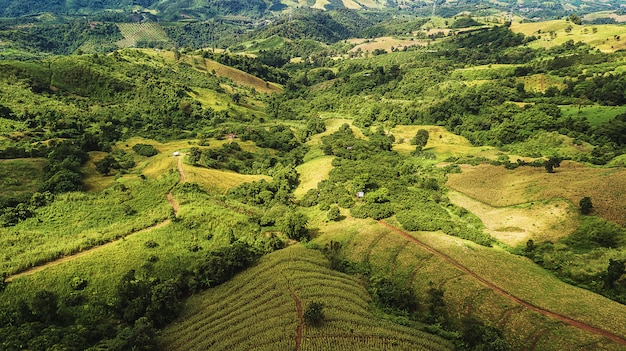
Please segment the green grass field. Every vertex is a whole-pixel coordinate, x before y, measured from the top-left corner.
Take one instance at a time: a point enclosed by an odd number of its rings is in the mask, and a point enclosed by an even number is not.
[[[541,38],[528,44],[529,47],[535,48],[542,47],[547,48],[563,44],[570,39],[576,42],[581,41],[601,50],[607,52],[612,52],[626,48],[626,41],[624,37],[626,34],[626,29],[624,26],[615,24],[597,25],[586,24],[584,25],[576,25],[568,21],[562,20],[554,20],[550,21],[529,23],[514,23],[510,26],[512,31],[522,33],[528,36],[532,35],[541,36]],[[568,33],[566,28],[571,25],[573,29]],[[556,37],[551,36],[549,32],[554,32]]]
[[[437,337],[375,317],[369,309],[370,297],[357,278],[327,269],[327,262],[319,252],[307,249],[298,244],[266,256],[254,267],[238,275],[227,283],[191,298],[187,303],[180,319],[161,333],[160,344],[167,350],[203,350],[209,347],[213,350],[284,350],[297,348],[301,350],[342,350],[348,348],[352,350],[451,350],[449,342]],[[325,321],[321,327],[310,327],[302,322],[300,313],[312,301],[324,302]]]
[[[116,45],[121,48],[130,47],[136,47],[139,42],[167,42],[169,39],[163,29],[158,23],[150,22],[146,22],[144,23],[119,23],[117,24],[124,39],[117,42]]]
[[[121,179],[117,187],[108,189],[101,193],[68,193],[60,195],[51,204],[37,209],[35,217],[23,221],[12,227],[0,228],[0,246],[4,247],[0,264],[0,272],[14,273],[39,264],[84,250],[124,236],[153,225],[167,218],[170,209],[165,195],[178,179],[178,174],[171,174],[159,179],[147,181],[142,181],[136,176]]]
[[[618,115],[626,113],[626,106],[603,106],[599,105],[583,106],[580,107],[571,105],[560,106],[563,116],[582,116],[586,118],[593,127],[610,121]]]
[[[48,161],[44,159],[14,159],[10,160],[0,160],[0,186],[2,190],[0,193],[0,201],[6,200],[14,198],[18,198],[22,195],[28,195],[38,190],[43,174],[43,170]]]

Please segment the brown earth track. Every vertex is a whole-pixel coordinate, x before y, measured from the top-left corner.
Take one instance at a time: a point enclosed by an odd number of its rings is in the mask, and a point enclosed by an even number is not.
[[[529,309],[546,316],[551,317],[567,324],[589,332],[603,336],[623,345],[626,345],[626,339],[610,332],[599,328],[554,312],[538,307],[511,294],[470,270],[449,256],[424,243],[398,228],[389,224],[382,220],[378,222],[426,250],[431,252],[477,280],[496,293],[508,299]]]
[[[33,274],[48,268],[86,255],[114,244],[128,236],[144,232],[163,227],[172,221],[168,219],[153,225],[145,228],[128,234],[123,237],[107,242],[107,243],[84,250],[71,255],[65,256],[38,266],[32,267],[21,272],[10,275],[5,279],[5,283],[9,283],[15,279],[24,276]]]
[[[15,279],[24,276],[33,274],[53,266],[81,257],[114,244],[128,236],[137,234],[163,227],[171,222],[168,218],[156,224],[127,234],[122,237],[112,240],[104,244],[80,251],[74,254],[66,256],[50,261],[38,266],[32,267],[20,272],[7,276],[4,280],[5,283],[9,283]],[[174,198],[172,193],[168,191],[167,200],[177,214],[179,210],[179,204]],[[183,168],[182,161],[182,157],[178,158],[177,166],[180,177],[179,182],[184,182],[186,177]]]
[[[296,331],[296,340],[295,351],[299,350],[302,342],[304,325],[303,309],[301,300],[299,298],[295,293],[287,277],[283,277],[287,280],[288,284],[288,289],[291,297],[294,301],[296,305],[297,314],[299,321]]]

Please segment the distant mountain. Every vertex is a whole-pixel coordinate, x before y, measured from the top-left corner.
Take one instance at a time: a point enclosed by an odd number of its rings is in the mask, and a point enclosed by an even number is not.
[[[290,11],[303,6],[301,1],[296,2],[288,0],[48,0],[0,0],[0,17],[14,17],[31,16],[45,12],[61,15],[97,15],[122,19],[134,13],[144,13],[166,21],[190,19],[200,20],[222,16],[239,15],[253,18],[257,18],[283,11]],[[564,0],[548,1],[526,0],[433,0],[331,0],[327,1],[306,1],[307,7],[323,10],[328,10],[344,8],[356,10],[367,10],[376,9],[387,10],[392,9],[412,11],[426,16],[434,12],[439,15],[445,17],[468,11],[472,13],[510,12],[530,18],[546,18],[574,13],[582,14],[599,11],[623,11],[626,4],[626,0],[607,1],[603,0]],[[294,3],[301,4],[294,7]]]

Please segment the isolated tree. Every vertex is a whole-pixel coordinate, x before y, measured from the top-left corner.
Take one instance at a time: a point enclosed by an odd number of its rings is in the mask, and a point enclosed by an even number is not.
[[[614,284],[626,271],[626,265],[624,260],[617,260],[609,259],[609,264],[607,268],[607,272],[605,281],[608,287],[612,289],[614,288]]]
[[[308,305],[303,315],[305,322],[307,325],[316,327],[322,324],[325,317],[323,309],[323,304],[319,302],[315,301],[308,304]]]
[[[585,196],[579,201],[579,205],[581,214],[586,215],[590,214],[593,210],[593,206],[591,198],[587,196]]]
[[[550,157],[549,159],[544,162],[544,166],[547,172],[550,173],[554,173],[554,168],[556,168],[560,167],[561,159],[562,158],[556,157]]]
[[[332,240],[322,248],[322,252],[329,261],[331,268],[336,270],[340,268],[342,260],[341,256],[341,252],[342,244],[339,242]]]
[[[429,138],[429,134],[427,130],[423,129],[419,129],[413,139],[411,139],[411,143],[412,145],[416,145],[416,151],[420,151],[425,147],[427,143]]]

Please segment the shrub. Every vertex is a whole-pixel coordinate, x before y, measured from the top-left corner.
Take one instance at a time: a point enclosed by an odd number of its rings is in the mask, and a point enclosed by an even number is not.
[[[325,317],[323,309],[323,303],[315,301],[307,305],[307,307],[303,315],[305,321],[307,325],[318,327],[322,324]]]
[[[140,143],[135,145],[132,148],[136,153],[143,156],[150,157],[155,155],[158,154],[158,150],[153,146],[149,144],[144,144]]]

